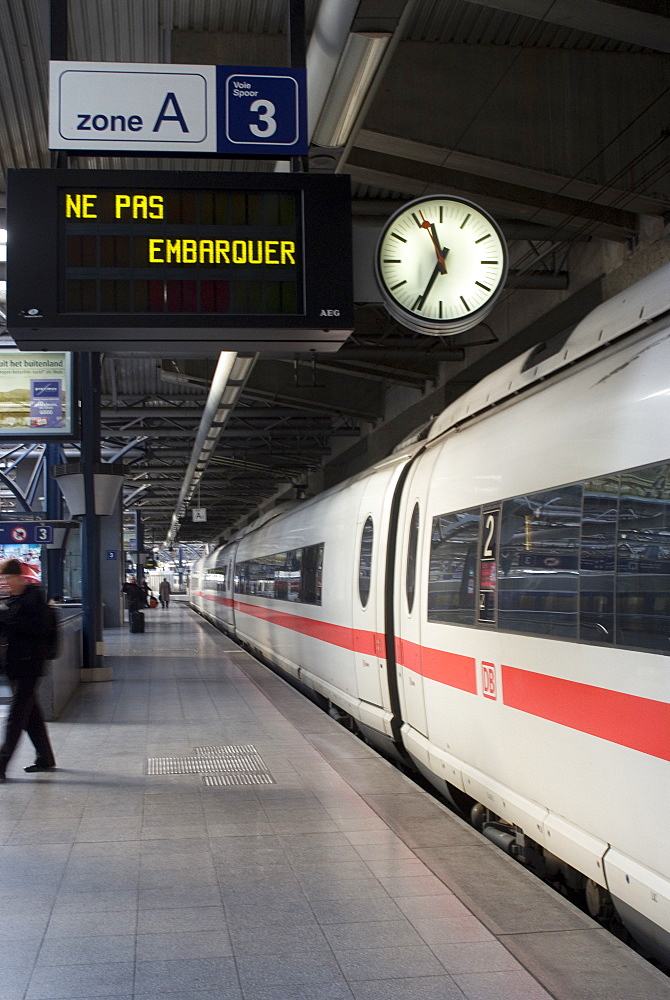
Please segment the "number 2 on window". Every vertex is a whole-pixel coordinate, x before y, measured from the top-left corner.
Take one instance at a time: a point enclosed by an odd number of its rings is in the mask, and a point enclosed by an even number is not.
[[[495,554],[494,550],[496,522],[496,512],[492,513],[486,514],[484,527],[485,535],[481,558],[484,559],[495,559]]]

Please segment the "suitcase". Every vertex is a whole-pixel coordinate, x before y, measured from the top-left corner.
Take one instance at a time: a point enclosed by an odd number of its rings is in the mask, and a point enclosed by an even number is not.
[[[130,633],[144,633],[144,612],[136,611],[130,613]]]

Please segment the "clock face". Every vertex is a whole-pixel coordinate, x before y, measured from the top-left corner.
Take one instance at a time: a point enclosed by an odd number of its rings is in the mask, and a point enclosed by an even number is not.
[[[495,221],[475,205],[465,200],[447,196],[435,196],[410,202],[392,216],[384,228],[377,249],[375,264],[378,283],[388,310],[400,323],[418,332],[437,335],[458,333],[477,325],[491,310],[503,288],[507,273],[507,252],[503,236]]]

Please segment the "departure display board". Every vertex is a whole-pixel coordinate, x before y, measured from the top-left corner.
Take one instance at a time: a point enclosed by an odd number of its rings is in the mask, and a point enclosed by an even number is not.
[[[135,171],[23,170],[8,172],[8,327],[21,349],[124,350],[143,353],[167,341],[173,353],[191,354],[202,348],[279,351],[335,350],[354,328],[351,265],[351,209],[348,177],[328,175],[287,174],[181,173]]]

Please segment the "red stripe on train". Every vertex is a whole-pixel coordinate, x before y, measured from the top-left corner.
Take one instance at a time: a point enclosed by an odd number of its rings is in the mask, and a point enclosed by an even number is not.
[[[665,760],[670,760],[670,705],[649,699],[503,665],[502,670],[503,703],[507,706],[640,752]]]
[[[473,694],[477,694],[476,673],[476,663],[474,658],[446,651],[421,646],[406,640],[395,639],[396,659],[399,664],[426,678]]]
[[[502,701],[508,707],[664,760],[670,760],[670,704],[541,674],[506,665],[502,665]],[[238,611],[334,645],[371,656],[383,655],[383,635],[331,624],[236,600],[233,605]],[[465,692],[477,694],[476,661],[473,657],[420,646],[406,640],[396,639],[395,650],[397,663],[428,679]],[[203,595],[207,599],[223,604],[231,604],[229,599]]]

